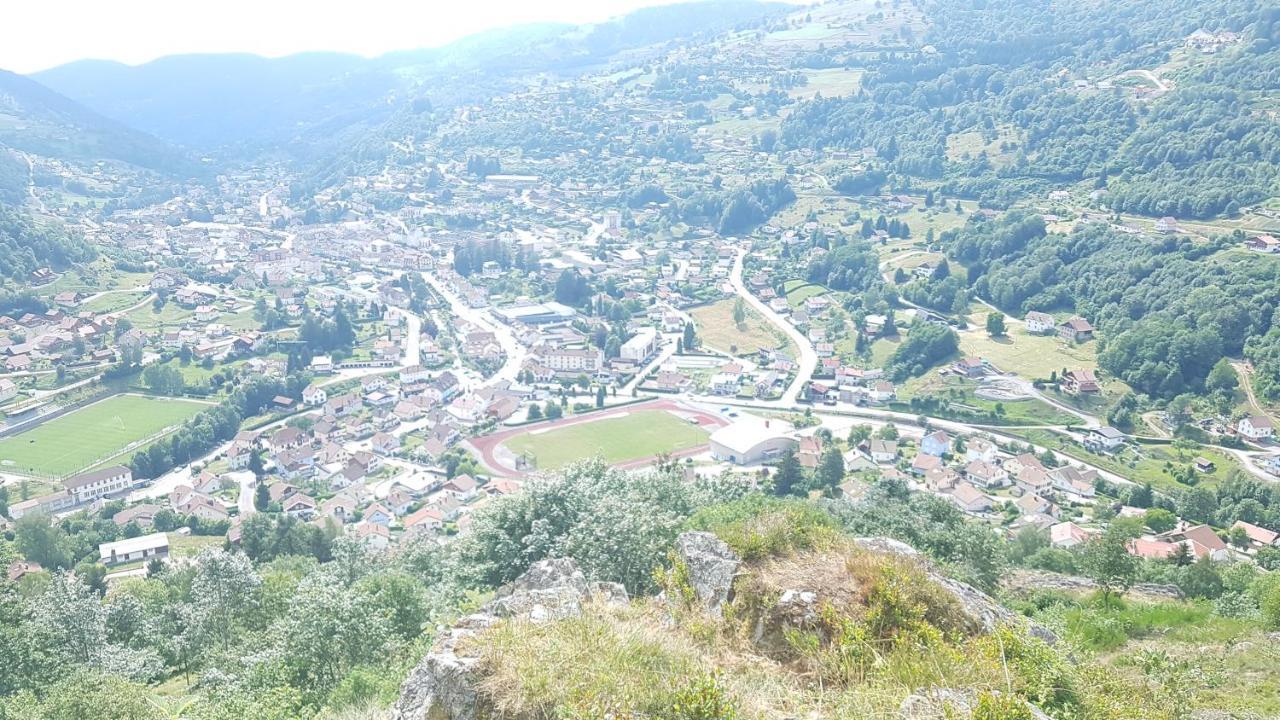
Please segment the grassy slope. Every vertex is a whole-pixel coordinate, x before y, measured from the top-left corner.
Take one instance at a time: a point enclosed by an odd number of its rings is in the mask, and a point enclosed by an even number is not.
[[[796,353],[792,343],[750,306],[746,306],[746,319],[742,326],[736,326],[733,321],[733,310],[735,299],[731,298],[691,310],[700,339],[704,345],[726,352],[736,346],[738,356],[756,354],[761,349],[780,349],[785,353],[794,357]]]

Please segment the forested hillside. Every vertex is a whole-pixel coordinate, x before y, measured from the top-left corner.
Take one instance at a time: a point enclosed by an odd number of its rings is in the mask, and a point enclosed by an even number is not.
[[[41,226],[33,223],[30,217],[0,203],[0,276],[12,280],[25,280],[32,271],[46,266],[59,271],[73,263],[91,259],[95,254],[95,250],[81,238],[69,234],[59,226]]]
[[[28,167],[25,162],[9,149],[0,146],[0,203],[17,204],[23,202],[27,193],[30,175]]]
[[[199,174],[199,167],[175,148],[155,138],[102,116],[30,79],[0,69],[0,120],[0,142],[10,147],[36,154],[71,160],[119,160],[138,167],[184,178]]]
[[[952,255],[968,265],[975,294],[1018,316],[1030,310],[1072,310],[1085,316],[1105,333],[1105,347],[1098,358],[1103,367],[1142,392],[1163,398],[1201,389],[1210,369],[1224,355],[1239,355],[1252,338],[1265,335],[1275,326],[1280,299],[1280,263],[1231,249],[1238,237],[1205,242],[1170,237],[1156,242],[1116,231],[1101,223],[1081,225],[1069,234],[1047,233],[1042,218],[1013,212],[996,222],[976,218],[962,229],[942,236]]]
[[[1113,209],[1156,215],[1204,218],[1232,212],[1275,195],[1280,188],[1280,133],[1264,97],[1276,88],[1280,51],[1280,11],[1253,0],[1231,0],[1210,5],[1183,0],[1150,3],[1133,0],[1095,4],[1000,1],[935,2],[928,5],[930,53],[883,53],[868,65],[859,95],[815,100],[800,106],[782,124],[781,141],[794,148],[873,148],[888,170],[900,176],[904,185],[916,180],[941,181],[944,192],[976,198],[991,206],[1004,207],[1029,193],[1085,182],[1108,191]],[[1192,67],[1171,69],[1163,81],[1150,74],[1196,30],[1244,33],[1240,40]],[[948,141],[970,132],[1001,148],[1001,157],[949,151]],[[1141,99],[1125,89],[1129,81],[1156,83]],[[856,56],[831,52],[829,64],[862,64]]]

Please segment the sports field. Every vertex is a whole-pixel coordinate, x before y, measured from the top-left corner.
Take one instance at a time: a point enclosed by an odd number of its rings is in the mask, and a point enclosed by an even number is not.
[[[543,431],[533,431],[515,436],[505,442],[506,448],[516,454],[531,453],[539,469],[553,469],[577,460],[599,456],[608,463],[619,463],[651,457],[664,452],[674,452],[696,447],[707,442],[709,433],[702,428],[664,410],[638,410]]]
[[[118,395],[85,407],[19,434],[0,439],[0,471],[5,472],[59,477],[71,474],[118,453],[131,443],[150,437],[167,427],[178,424],[210,406],[192,401],[154,398],[137,395]]]

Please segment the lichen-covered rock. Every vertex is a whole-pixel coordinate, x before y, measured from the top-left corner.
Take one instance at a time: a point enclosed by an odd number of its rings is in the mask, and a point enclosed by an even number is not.
[[[729,599],[733,582],[742,561],[729,546],[712,533],[694,531],[683,533],[677,538],[676,549],[680,559],[687,569],[689,582],[699,602],[707,609],[716,614],[720,613],[723,606]]]
[[[963,612],[986,632],[990,632],[1003,625],[1026,627],[1030,634],[1052,644],[1057,643],[1057,636],[1050,630],[1006,608],[982,591],[968,584],[948,577],[940,573],[927,562],[921,554],[909,545],[889,538],[875,537],[854,539],[857,545],[873,552],[888,553],[916,558],[922,563],[930,580],[947,591],[957,600]]]
[[[611,605],[624,605],[628,603],[630,598],[625,586],[620,583],[596,581],[590,584],[590,594],[595,598]]]
[[[464,641],[489,628],[503,618],[518,617],[541,623],[580,615],[584,603],[595,594],[610,602],[626,602],[626,589],[614,583],[589,584],[575,563],[569,559],[554,559],[537,562],[521,577],[497,591],[494,598],[476,613],[460,619],[412,671],[402,686],[400,696],[393,710],[393,720],[473,720],[479,715],[482,701],[476,690],[479,659],[468,655],[462,647]]]
[[[1092,592],[1097,590],[1099,586],[1096,582],[1088,578],[1045,571],[1023,569],[1014,572],[1002,580],[1002,586],[1017,592],[1027,592],[1039,590],[1051,590],[1067,592]],[[1136,583],[1128,590],[1131,595],[1162,599],[1180,600],[1185,596],[1176,585],[1149,583]]]
[[[902,720],[953,720],[970,716],[977,705],[978,697],[975,691],[968,689],[933,688],[910,695],[902,703],[899,710]],[[1024,704],[1034,720],[1053,720],[1036,706],[1019,701]]]
[[[477,717],[477,700],[475,671],[478,660],[474,658],[459,657],[452,650],[438,649],[428,654],[414,669],[401,687],[401,693],[393,712],[393,720],[472,720]]]

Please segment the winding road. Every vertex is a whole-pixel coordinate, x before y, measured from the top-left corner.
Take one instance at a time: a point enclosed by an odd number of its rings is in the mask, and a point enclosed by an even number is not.
[[[786,334],[797,346],[799,350],[798,366],[796,376],[783,394],[780,402],[790,405],[795,403],[805,385],[812,377],[817,367],[818,357],[812,343],[788,321],[747,290],[743,281],[744,264],[747,248],[739,247],[730,277],[730,281],[735,291],[748,304]]]

